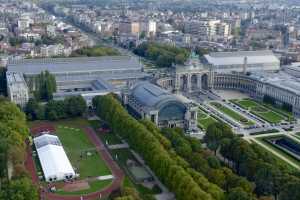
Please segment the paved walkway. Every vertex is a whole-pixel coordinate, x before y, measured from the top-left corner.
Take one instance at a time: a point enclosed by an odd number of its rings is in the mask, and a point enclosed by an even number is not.
[[[129,148],[129,145],[126,143],[122,144],[109,145],[108,148],[112,150],[117,149],[125,149]]]
[[[119,189],[122,183],[124,176],[123,172],[112,158],[102,142],[91,127],[86,127],[82,130],[84,130],[90,140],[95,146],[97,150],[101,157],[105,162],[110,169],[112,173],[115,178],[113,179],[112,184],[105,188],[99,191],[85,195],[61,195],[49,192],[45,189],[40,189],[41,199],[54,200],[92,200],[107,196],[113,191]],[[39,185],[39,181],[37,176],[33,158],[32,157],[32,152],[30,147],[28,144],[27,153],[27,158],[25,164],[27,169],[30,173],[34,184]],[[35,135],[39,130],[44,130],[43,128],[51,129],[54,127],[49,123],[33,128],[32,130]]]

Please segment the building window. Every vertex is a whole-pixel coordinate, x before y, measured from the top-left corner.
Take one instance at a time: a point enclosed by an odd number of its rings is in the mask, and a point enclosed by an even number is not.
[[[155,123],[155,115],[153,113],[151,116],[151,121]]]

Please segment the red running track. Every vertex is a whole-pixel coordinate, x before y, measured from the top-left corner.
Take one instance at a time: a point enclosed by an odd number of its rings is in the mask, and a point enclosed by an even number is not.
[[[93,129],[89,127],[85,127],[84,130],[91,142],[95,145],[98,152],[101,156],[110,169],[114,177],[112,184],[105,188],[100,191],[92,193],[85,195],[61,195],[53,193],[47,191],[42,189],[40,193],[41,195],[41,199],[54,200],[90,200],[99,199],[101,195],[101,197],[105,197],[109,195],[113,191],[119,189],[122,183],[124,176],[123,172],[112,158],[102,142],[97,135]],[[36,176],[36,172],[33,159],[31,155],[32,155],[30,148],[29,147],[29,151],[27,155],[26,166],[32,177],[33,182],[38,185],[38,177]],[[33,133],[37,133],[36,130],[40,131],[42,127],[46,128],[54,127],[50,124],[46,125],[48,126],[43,125],[39,127],[35,127],[33,130]]]

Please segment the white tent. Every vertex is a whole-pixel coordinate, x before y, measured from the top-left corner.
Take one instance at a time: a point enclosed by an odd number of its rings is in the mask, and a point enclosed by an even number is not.
[[[35,138],[34,139],[34,143],[36,148],[46,181],[49,182],[63,180],[67,179],[71,179],[75,177],[75,173],[69,160],[64,150],[58,137],[54,135],[46,134],[44,134]]]

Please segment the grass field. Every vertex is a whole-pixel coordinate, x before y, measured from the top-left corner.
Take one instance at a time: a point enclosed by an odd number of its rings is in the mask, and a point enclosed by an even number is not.
[[[281,158],[269,151],[265,148],[256,142],[256,140],[257,140],[262,143],[264,144],[281,155],[282,156],[286,157],[288,159],[292,162],[296,162],[294,163],[297,164],[297,161],[293,158],[289,158],[289,155],[284,152],[279,150],[267,142],[266,142],[261,138],[257,138],[253,139],[254,142],[262,148],[264,148],[264,149],[272,154],[274,158],[275,159],[279,162],[283,164],[281,165],[285,165],[288,170],[293,171],[297,170],[296,168],[285,161],[281,159]]]
[[[73,129],[70,127],[57,124],[56,129],[56,134],[60,139],[67,154],[72,164],[78,171],[80,175],[80,178],[92,177],[105,175],[112,174],[108,168],[100,156],[96,151],[95,147],[89,140],[86,134],[80,129]],[[89,152],[93,155],[87,156],[87,152]]]
[[[132,153],[131,153],[129,149],[118,149],[114,150],[110,150],[112,157],[116,158],[116,154],[117,155],[117,159],[115,159],[119,165],[124,171],[126,174],[125,178],[123,182],[123,186],[128,187],[132,187],[136,189],[142,197],[146,196],[147,195],[152,195],[160,193],[162,191],[157,190],[155,186],[153,189],[149,189],[140,184],[134,182],[134,179],[132,178],[128,168],[127,167],[127,160],[136,160]]]
[[[100,180],[102,181],[97,180],[99,181],[95,181],[89,182],[89,184],[90,188],[88,189],[77,191],[72,192],[68,192],[61,190],[57,190],[56,192],[57,194],[66,195],[82,195],[91,193],[97,191],[101,188],[104,188],[110,185],[112,181],[113,180]]]
[[[254,139],[257,140],[264,144],[281,155],[283,156],[290,161],[299,166],[300,166],[300,161],[295,158],[288,153],[277,147],[266,141],[266,139],[272,138],[275,137],[279,137],[277,136],[272,136],[268,137],[258,137]]]
[[[255,124],[251,121],[242,116],[236,112],[228,108],[217,102],[211,102],[210,104],[214,106],[217,109],[223,113],[227,115],[244,125],[250,126]]]
[[[68,157],[72,165],[76,172],[80,175],[79,178],[81,180],[92,177],[96,177],[106,175],[110,175],[111,172],[96,150],[95,146],[89,139],[85,132],[80,128],[82,127],[91,126],[87,120],[80,118],[76,118],[74,119],[62,120],[54,123],[55,129],[55,133],[59,138]],[[56,191],[57,193],[66,195],[70,195],[85,194],[97,191],[101,189],[110,185],[113,180],[108,180],[102,181],[96,180],[98,181],[89,181],[90,189],[82,190],[74,192],[68,192],[61,190]],[[38,172],[42,170],[36,156],[35,161]],[[33,126],[38,124],[41,122],[36,121],[29,124]]]
[[[230,101],[232,102],[243,108],[247,110],[266,121],[270,123],[274,123],[276,124],[281,122],[284,120],[290,121],[292,118],[291,114],[288,114],[288,112],[284,111],[279,112],[280,109],[276,108],[272,108],[272,106],[260,103],[257,102],[251,99],[247,99],[239,100],[235,99]]]
[[[202,129],[202,130],[206,130],[210,124],[217,122],[218,120],[211,116],[207,113],[204,113],[206,112],[200,109],[198,111],[198,127]]]

